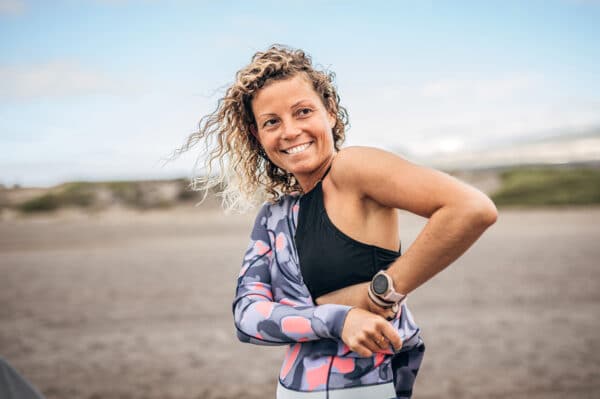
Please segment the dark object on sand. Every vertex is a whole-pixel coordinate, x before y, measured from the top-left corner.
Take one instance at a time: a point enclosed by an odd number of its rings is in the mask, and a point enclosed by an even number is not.
[[[22,376],[13,368],[8,363],[4,358],[0,357],[0,398],[5,399],[44,399],[44,397]]]

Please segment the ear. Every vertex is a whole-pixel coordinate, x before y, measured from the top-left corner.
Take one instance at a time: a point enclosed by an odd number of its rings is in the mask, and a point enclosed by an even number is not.
[[[333,129],[337,121],[337,115],[331,112],[328,112],[328,120],[330,124],[330,128]]]

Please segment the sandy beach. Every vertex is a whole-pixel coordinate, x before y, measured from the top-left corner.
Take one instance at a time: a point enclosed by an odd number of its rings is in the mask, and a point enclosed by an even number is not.
[[[62,212],[57,215],[7,218],[0,222],[0,353],[50,399],[153,398],[273,398],[284,347],[259,347],[237,342],[230,308],[241,260],[254,216],[225,216],[218,210],[181,207],[168,210],[145,212],[115,210],[94,214]],[[598,398],[600,384],[600,207],[548,209],[501,209],[498,221],[463,257],[411,295],[409,303],[427,346],[426,356],[416,384],[414,398]],[[400,220],[403,250],[407,249],[427,220],[403,213]]]

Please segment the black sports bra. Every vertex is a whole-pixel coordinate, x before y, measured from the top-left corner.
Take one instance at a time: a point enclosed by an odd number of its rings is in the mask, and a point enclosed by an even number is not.
[[[380,270],[388,268],[391,263],[401,255],[401,251],[395,251],[360,242],[350,237],[338,229],[330,220],[325,209],[323,199],[322,184],[320,180],[315,187],[300,198],[300,205],[295,239],[303,280],[312,296],[313,300],[327,293],[352,285],[368,281]]]

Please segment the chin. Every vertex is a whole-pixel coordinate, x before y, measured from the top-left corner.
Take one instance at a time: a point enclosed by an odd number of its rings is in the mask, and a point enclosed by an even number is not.
[[[306,161],[292,165],[287,169],[286,170],[291,173],[293,174],[298,173],[309,173],[317,169],[318,165],[318,163],[310,160],[306,160]]]

